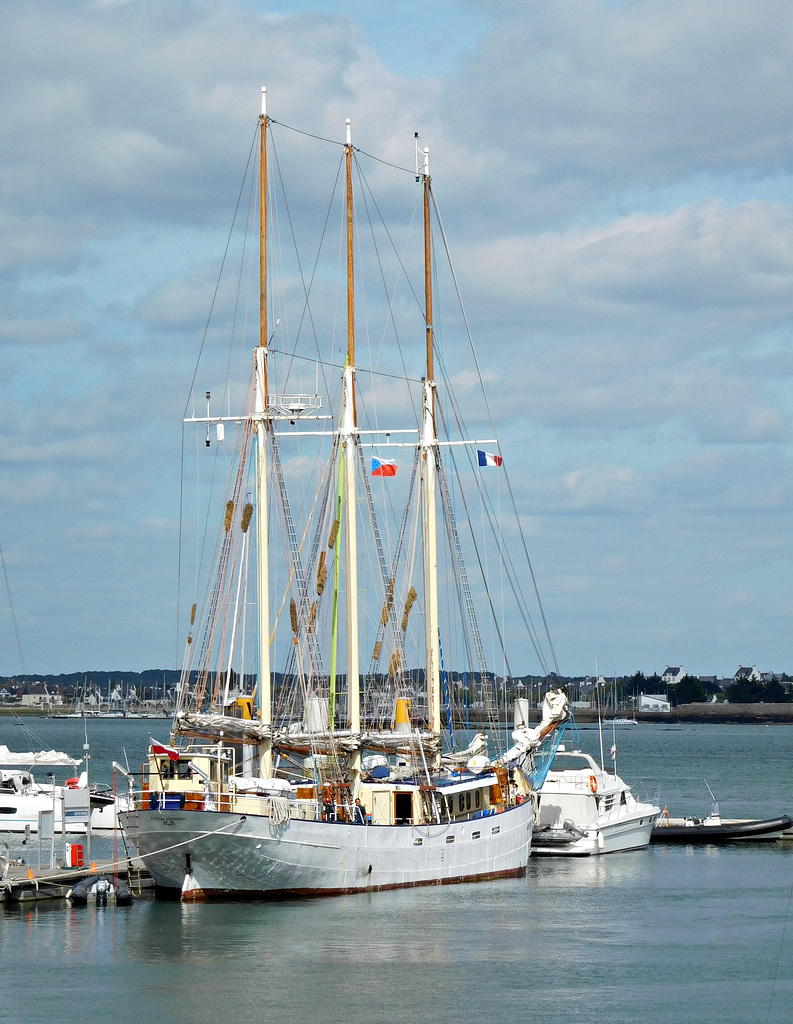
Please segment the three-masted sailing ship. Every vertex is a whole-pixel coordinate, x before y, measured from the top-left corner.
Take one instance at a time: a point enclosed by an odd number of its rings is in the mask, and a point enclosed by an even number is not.
[[[227,428],[239,439],[202,618],[193,607],[177,710],[169,743],[152,742],[133,810],[122,816],[123,828],[159,887],[180,890],[183,899],[293,894],[335,894],[516,876],[525,871],[531,848],[535,795],[564,730],[566,699],[560,690],[548,693],[542,722],[530,727],[524,700],[509,749],[489,756],[487,731],[463,734],[454,716],[461,705],[470,719],[472,693],[481,719],[490,710],[490,742],[499,743],[506,731],[493,714],[493,672],[486,666],[473,586],[467,575],[444,447],[437,426],[441,417],[433,321],[432,196],[428,151],[416,148],[416,180],[423,188],[424,286],[421,333],[425,352],[423,376],[414,380],[416,419],[395,429],[364,429],[358,421],[362,405],[356,351],[356,264],[353,168],[356,158],[349,121],[339,170],[344,183],[342,247],[346,260],[347,352],[340,367],[339,417],[325,413],[319,396],[273,389],[268,252],[268,149],[271,132],[264,92],[257,139],[259,151],[260,322],[246,409],[241,417],[209,415],[187,417],[224,437]],[[396,474],[396,461],[382,456],[390,451],[412,462],[404,477],[406,503],[393,528],[383,526],[380,508],[396,504],[391,494],[379,501],[372,484]],[[455,638],[470,658],[466,679],[443,663],[453,639],[441,613],[455,596],[468,617]],[[322,461],[284,457],[297,441],[325,445]],[[287,477],[290,467],[307,512],[298,514]],[[454,442],[476,458],[476,443],[460,439]],[[276,672],[271,661],[280,649],[283,668]],[[420,653],[411,667],[411,643]]]

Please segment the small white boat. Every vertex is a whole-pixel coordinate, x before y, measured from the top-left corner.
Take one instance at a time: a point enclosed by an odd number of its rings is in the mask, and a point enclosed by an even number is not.
[[[658,806],[637,801],[626,783],[616,774],[607,773],[589,755],[577,750],[568,752],[560,748],[539,793],[539,803],[532,840],[533,854],[584,856],[625,851],[648,847],[653,827],[661,812]]]

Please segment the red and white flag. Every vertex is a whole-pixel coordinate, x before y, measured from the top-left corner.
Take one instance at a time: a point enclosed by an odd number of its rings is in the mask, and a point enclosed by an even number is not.
[[[179,761],[179,751],[176,749],[158,742],[153,739],[151,741],[151,749],[153,754],[160,755],[166,755],[173,761]]]

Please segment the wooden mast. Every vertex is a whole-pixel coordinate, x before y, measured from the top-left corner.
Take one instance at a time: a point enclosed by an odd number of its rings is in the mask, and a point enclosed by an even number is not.
[[[429,149],[425,148],[423,152],[424,161],[422,174],[423,180],[424,241],[425,299],[426,341],[426,380],[434,384],[433,320],[432,297],[431,260],[430,205],[430,193],[431,183],[429,173]]]
[[[347,709],[350,729],[353,734],[360,734],[360,698],[358,596],[357,534],[355,468],[357,433],[355,400],[354,295],[354,275],[352,165],[353,150],[351,138],[351,122],[347,118],[345,154],[346,176],[348,341],[347,358],[344,375],[344,400],[341,435],[344,470],[345,572],[346,601]],[[350,757],[350,782],[353,796],[358,794],[361,766],[361,754],[359,746]]]
[[[267,283],[267,249],[266,240],[267,218],[267,150],[266,146],[268,121],[266,110],[266,87],[262,87],[262,111],[260,119],[260,182],[259,267],[260,301],[260,335],[259,346],[266,349],[268,338]]]
[[[421,471],[425,533],[425,565],[424,569],[425,603],[425,666],[429,724],[432,731],[439,735],[441,727],[440,712],[440,652],[437,575],[438,569],[437,539],[436,479],[437,438],[434,412],[435,394],[432,307],[432,262],[430,220],[430,204],[431,182],[429,171],[429,150],[425,148],[421,155],[417,144],[417,175],[423,183],[426,346],[426,376],[423,387],[423,405],[421,435]],[[423,157],[423,164],[418,165],[419,154]],[[438,752],[436,765],[440,756]]]
[[[266,88],[263,86],[260,125],[260,333],[259,344],[254,355],[255,391],[254,424],[257,434],[256,457],[257,585],[257,644],[258,650],[257,673],[257,707],[261,710],[262,722],[268,725],[272,720],[272,702],[270,652],[269,565],[269,530],[267,506],[267,435],[269,429],[267,383],[267,250],[266,241],[267,213],[267,171],[266,148],[268,121],[266,109]],[[271,739],[267,737],[262,743],[260,769],[263,778],[271,777],[273,764]]]

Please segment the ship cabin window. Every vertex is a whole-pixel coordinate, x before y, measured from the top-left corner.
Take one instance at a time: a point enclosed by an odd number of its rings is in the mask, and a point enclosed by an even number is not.
[[[475,806],[478,810],[481,806],[481,790],[475,790]]]
[[[465,797],[464,793],[459,793],[459,809],[460,813],[463,813],[465,809]]]
[[[470,810],[471,808],[471,792],[470,790],[465,793],[466,799],[466,810]]]
[[[162,779],[172,780],[177,778],[183,781],[192,779],[192,773],[189,760],[172,761],[169,757],[160,759],[160,764],[159,773]]]

